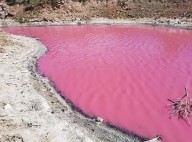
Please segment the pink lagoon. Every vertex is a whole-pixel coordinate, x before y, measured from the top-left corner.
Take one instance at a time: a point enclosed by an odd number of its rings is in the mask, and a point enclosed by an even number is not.
[[[176,99],[183,96],[185,86],[188,85],[190,95],[192,88],[192,31],[183,29],[162,27],[142,26],[52,26],[47,27],[23,27],[3,28],[4,31],[19,35],[27,36],[37,38],[48,48],[48,52],[40,58],[37,64],[39,71],[55,84],[56,88],[68,99],[76,106],[89,116],[100,117],[104,119],[104,121],[122,129],[132,132],[143,137],[151,138],[159,135],[163,138],[163,142],[192,142],[192,128],[184,121],[175,117],[170,118],[167,106],[169,104],[168,99]]]

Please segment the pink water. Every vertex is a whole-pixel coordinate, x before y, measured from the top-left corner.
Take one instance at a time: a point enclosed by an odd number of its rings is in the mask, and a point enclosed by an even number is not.
[[[192,142],[192,128],[187,125],[184,121],[176,118],[169,119],[169,113],[165,105],[170,103],[166,100],[169,98],[173,99],[178,98],[184,95],[184,88],[186,84],[191,85],[192,79],[192,31],[179,29],[156,27],[134,26],[70,26],[60,27],[55,27],[28,27],[6,28],[3,30],[16,34],[39,38],[48,48],[49,52],[40,59],[38,63],[38,67],[41,72],[54,82],[58,90],[60,90],[64,96],[71,100],[75,105],[91,116],[97,116],[103,118],[104,120],[124,129],[145,137],[153,137],[157,135],[161,135],[164,142]]]

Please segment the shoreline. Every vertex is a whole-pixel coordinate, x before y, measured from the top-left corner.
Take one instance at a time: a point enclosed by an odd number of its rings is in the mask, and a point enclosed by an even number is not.
[[[64,21],[60,20],[56,21],[40,21],[36,22],[34,21],[27,23],[19,23],[12,20],[0,20],[0,28],[9,27],[32,26],[66,26],[89,25],[131,25],[155,26],[169,27],[185,29],[191,30],[192,28],[192,19],[184,19],[186,18],[180,19],[161,18],[159,19],[148,18],[134,19],[114,19],[100,18],[97,18],[93,19],[84,21],[80,20],[72,21]]]
[[[124,133],[105,124],[94,119],[86,117],[75,110],[58,94],[50,81],[46,78],[41,76],[36,67],[36,62],[47,50],[45,46],[40,42],[32,38],[7,34],[4,33],[9,42],[4,44],[2,47],[0,44],[0,49],[4,49],[6,51],[1,53],[0,60],[1,67],[0,72],[0,77],[2,81],[0,81],[0,93],[4,95],[0,96],[1,101],[0,104],[2,109],[0,109],[0,124],[5,122],[6,126],[0,126],[0,140],[3,141],[19,140],[26,141],[62,141],[62,139],[69,141],[97,141],[126,142],[141,142],[145,140],[130,133]]]

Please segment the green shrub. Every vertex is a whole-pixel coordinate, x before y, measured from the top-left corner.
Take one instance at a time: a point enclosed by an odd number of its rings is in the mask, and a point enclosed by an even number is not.
[[[30,21],[30,17],[24,17],[26,16],[22,17],[24,16],[18,16],[20,17],[16,17],[15,20],[20,23],[26,23]]]

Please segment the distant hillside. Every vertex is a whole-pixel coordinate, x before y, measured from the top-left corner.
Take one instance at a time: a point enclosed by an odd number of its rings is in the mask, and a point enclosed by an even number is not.
[[[20,22],[39,21],[51,21],[59,19],[60,20],[71,20],[69,21],[78,20],[88,20],[92,18],[96,18],[101,17],[112,19],[121,18],[125,19],[130,18],[153,18],[157,19],[162,17],[169,18],[192,18],[192,1],[188,0],[8,0],[4,1],[1,1],[0,8],[0,19],[12,17],[16,20]]]

